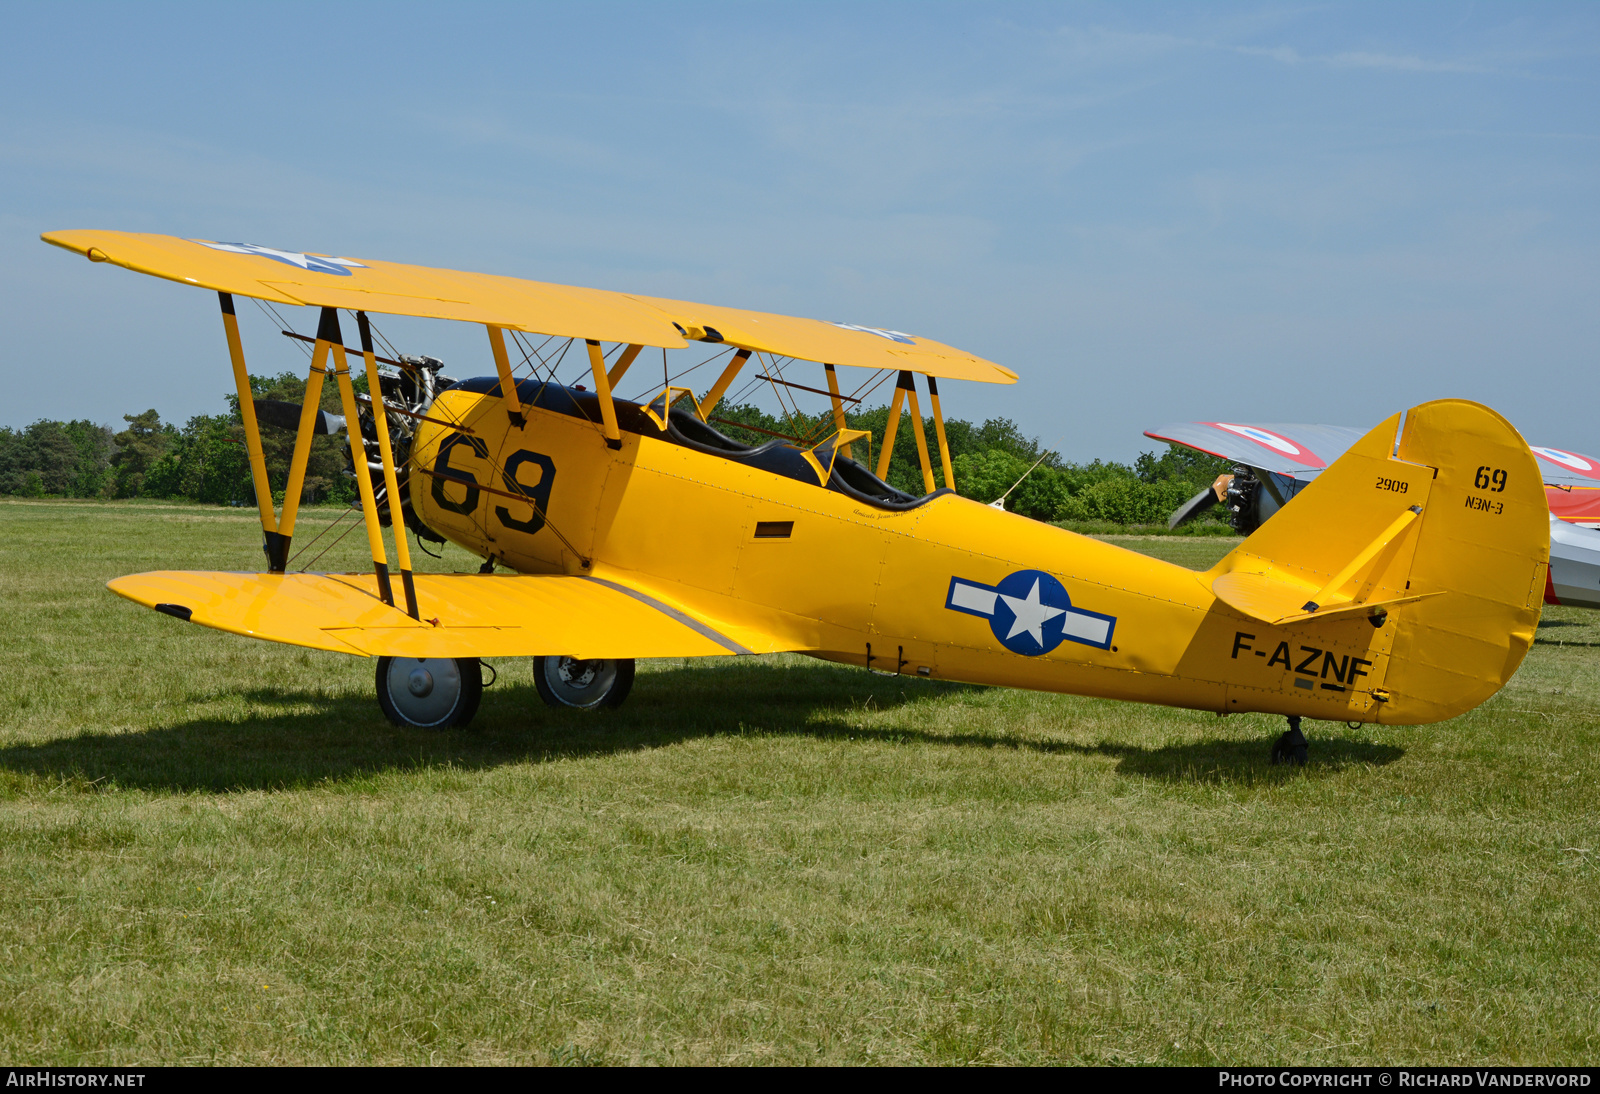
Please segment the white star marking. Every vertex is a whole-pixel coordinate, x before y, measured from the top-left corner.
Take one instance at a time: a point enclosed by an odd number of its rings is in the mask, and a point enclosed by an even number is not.
[[[251,244],[221,243],[202,240],[194,240],[202,245],[215,250],[248,255],[271,257],[306,270],[319,272],[317,264],[327,265],[331,264],[343,267],[365,269],[364,265],[352,259],[313,255],[297,252],[290,252],[274,248]]]
[[[1024,632],[1029,633],[1040,646],[1044,645],[1042,627],[1044,623],[1065,613],[1065,609],[1043,605],[1039,598],[1040,581],[1036,578],[1033,588],[1025,599],[1000,594],[1000,598],[1005,601],[1014,614],[1014,622],[1007,636],[1007,641]]]

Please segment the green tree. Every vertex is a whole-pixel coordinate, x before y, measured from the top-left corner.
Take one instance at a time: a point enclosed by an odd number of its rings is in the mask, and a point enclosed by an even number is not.
[[[0,494],[21,495],[29,469],[26,457],[26,441],[23,432],[9,427],[0,427]]]
[[[115,448],[112,431],[107,427],[85,420],[74,420],[61,424],[61,431],[72,445],[74,452],[72,471],[64,494],[75,497],[99,497],[109,492],[111,485],[111,469],[110,460]]]
[[[247,453],[244,444],[242,427],[225,415],[196,415],[176,434],[165,455],[146,473],[145,495],[179,498],[210,504],[242,504],[253,500]]]
[[[997,448],[958,454],[952,460],[958,491],[962,495],[988,504],[996,500],[1029,470],[1029,462],[1012,452]],[[1008,509],[1013,503],[1008,498]]]
[[[0,429],[0,493],[34,496],[98,496],[106,490],[108,465],[112,444],[110,430],[83,419],[69,422],[40,420],[22,430]]]
[[[85,420],[62,421],[40,420],[21,430],[0,427],[0,495],[98,497],[115,492],[116,443],[111,428]]]
[[[1151,483],[1174,481],[1201,483],[1213,482],[1217,476],[1230,473],[1232,465],[1230,461],[1189,448],[1169,443],[1166,451],[1159,456],[1149,452],[1141,453],[1135,462],[1134,469],[1137,476],[1142,482]]]
[[[123,415],[128,428],[114,436],[116,450],[109,460],[115,468],[115,496],[120,497],[136,497],[144,493],[145,479],[151,468],[160,460],[172,443],[174,431],[162,423],[157,411],[152,408],[136,415]]]

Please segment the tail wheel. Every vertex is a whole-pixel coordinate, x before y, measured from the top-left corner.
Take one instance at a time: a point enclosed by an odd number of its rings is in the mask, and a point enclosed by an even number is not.
[[[1301,716],[1289,716],[1288,720],[1290,728],[1280,736],[1273,746],[1270,763],[1274,765],[1289,764],[1304,766],[1308,761],[1308,742],[1300,728]]]
[[[600,659],[582,660],[565,656],[535,657],[534,673],[536,685],[542,700],[551,708],[588,710],[619,707],[626,698],[634,681],[635,663],[633,659]]]
[[[478,659],[379,657],[376,671],[376,689],[381,710],[392,724],[404,727],[438,729],[467,725],[475,715],[482,695],[482,668]]]

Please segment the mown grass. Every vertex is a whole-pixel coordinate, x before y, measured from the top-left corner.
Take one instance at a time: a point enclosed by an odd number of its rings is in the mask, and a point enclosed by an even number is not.
[[[539,704],[526,664],[504,663],[472,729],[439,734],[393,730],[371,700],[371,663],[232,638],[133,607],[103,590],[108,577],[149,568],[258,568],[260,535],[249,513],[165,505],[0,501],[0,607],[6,621],[0,689],[0,1057],[13,1063],[252,1062],[1579,1062],[1593,1060],[1600,1033],[1594,917],[1600,886],[1596,736],[1600,616],[1553,609],[1521,674],[1484,708],[1444,725],[1399,729],[1309,724],[1313,760],[1303,771],[1269,768],[1266,749],[1280,722],[886,677],[790,657],[644,664],[628,707],[607,717],[558,716]],[[1188,565],[1207,566],[1233,541],[1159,538],[1126,542]],[[321,564],[361,567],[359,531]],[[454,551],[436,567],[475,565]]]

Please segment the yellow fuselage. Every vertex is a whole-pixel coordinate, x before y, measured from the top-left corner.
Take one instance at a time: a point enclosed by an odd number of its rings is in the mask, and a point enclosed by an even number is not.
[[[465,425],[472,433],[424,423],[412,451],[411,499],[425,523],[467,549],[524,574],[566,573],[646,583],[658,595],[733,635],[771,636],[747,643],[753,651],[799,650],[821,658],[925,677],[1099,696],[1224,712],[1263,711],[1328,719],[1376,721],[1393,630],[1356,617],[1276,628],[1235,613],[1214,596],[1205,575],[944,492],[906,510],[882,507],[834,489],[675,443],[639,410],[624,414],[621,448],[609,447],[600,427],[562,396],[565,413],[530,405],[520,428],[510,421],[497,391],[479,382],[480,392],[456,388],[441,394],[429,416]],[[515,494],[536,499],[547,520]]]

